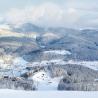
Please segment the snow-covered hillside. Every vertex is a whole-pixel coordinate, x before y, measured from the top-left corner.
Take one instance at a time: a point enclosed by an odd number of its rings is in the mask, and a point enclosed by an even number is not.
[[[83,65],[85,67],[87,67],[94,70],[98,70],[98,61],[76,61],[70,60],[69,59],[68,64],[70,64]]]
[[[48,75],[50,74],[48,74],[44,71],[40,71],[40,72],[35,73],[35,75],[31,77],[30,78],[34,80],[35,86],[36,84],[37,90],[43,91],[41,90],[57,90],[58,85],[61,78],[62,77],[52,78]]]
[[[1,78],[3,76],[16,77],[20,77],[25,74],[26,76],[27,74],[27,79],[33,80],[34,84],[36,88],[36,90],[41,91],[45,91],[45,90],[49,91],[54,90],[56,91],[58,88],[59,83],[61,79],[62,79],[64,74],[62,74],[62,72],[65,72],[66,70],[67,69],[61,70],[59,68],[54,71],[56,72],[52,73],[53,74],[57,74],[61,73],[60,75],[61,76],[57,75],[55,77],[51,77],[51,74],[52,69],[50,69],[50,71],[47,67],[52,65],[54,66],[58,65],[62,67],[62,66],[66,66],[66,64],[68,64],[72,66],[70,67],[75,66],[80,66],[78,65],[85,67],[90,68],[88,69],[93,69],[95,72],[98,71],[98,61],[75,61],[73,60],[65,61],[62,59],[47,60],[34,62],[28,62],[23,59],[24,58],[19,57],[13,58],[9,56],[9,58],[5,59],[0,59],[0,74]],[[44,69],[39,70],[37,70],[37,67],[41,68],[43,67]],[[28,70],[27,68],[32,68]],[[98,77],[94,78],[94,79],[98,79],[96,78]],[[35,66],[35,70],[34,68]],[[48,69],[46,69],[44,68],[46,68]],[[73,68],[72,70],[74,70]],[[60,73],[57,73],[58,72]]]
[[[11,74],[12,72],[15,76],[19,76],[20,74],[21,72],[21,74],[26,72],[26,69],[24,68],[28,67],[41,66],[39,67],[43,66],[47,66],[53,64],[55,65],[53,66],[58,65],[63,66],[67,64],[75,64],[76,66],[80,65],[94,70],[98,70],[98,61],[75,61],[73,60],[65,61],[61,59],[48,60],[44,60],[39,62],[40,61],[34,62],[28,62],[23,59],[24,58],[18,57],[12,59],[12,56],[9,60],[9,57],[7,60],[3,59],[0,59],[0,68],[4,70],[5,69],[10,69],[11,70]]]
[[[49,51],[44,51],[44,54],[55,54],[64,55],[68,55],[72,54],[68,51],[64,50],[51,50]]]
[[[98,70],[98,61],[75,61],[73,60],[65,61],[61,59],[57,59],[53,60],[47,60],[39,62],[33,62],[29,65],[36,66],[46,66],[50,64],[55,64],[56,65],[57,64],[62,66],[66,64],[73,64],[80,65],[86,67],[87,67],[94,70]]]
[[[9,59],[9,58],[7,58],[6,62],[5,59],[0,59],[0,68],[4,68],[3,69],[14,67],[20,69],[26,68],[28,66],[46,66],[53,63],[54,64],[61,64],[59,65],[72,64],[80,65],[96,70],[98,70],[98,66],[96,65],[98,65],[98,61],[75,61],[73,60],[65,61],[61,59],[48,60],[44,60],[39,62],[30,62],[30,63],[24,60],[23,58],[19,57],[13,58],[13,59],[12,58],[12,57]],[[49,53],[47,52],[52,53],[53,52],[53,53],[56,51],[51,51],[52,52],[47,51],[44,53]],[[60,51],[58,52],[57,51],[55,52],[63,54],[62,53],[63,52],[65,51],[63,51],[61,52]],[[10,59],[11,59],[12,59],[12,60],[10,62]]]

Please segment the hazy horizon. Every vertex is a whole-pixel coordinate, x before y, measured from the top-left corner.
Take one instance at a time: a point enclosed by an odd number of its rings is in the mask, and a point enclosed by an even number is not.
[[[25,23],[29,23],[29,22],[34,24],[37,25],[45,27],[59,27],[76,28],[92,28],[96,29],[98,25],[98,5],[97,7],[98,0],[64,0],[16,0],[2,0],[4,1],[0,1],[0,23],[6,23],[18,26]]]

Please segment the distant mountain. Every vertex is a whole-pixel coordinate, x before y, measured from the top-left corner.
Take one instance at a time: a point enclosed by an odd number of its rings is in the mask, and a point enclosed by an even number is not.
[[[2,52],[2,51],[1,51],[0,52],[0,54],[6,54],[10,54],[15,55],[13,54],[17,55],[15,54],[19,55],[22,55],[32,51],[35,51],[39,49],[39,47],[36,42],[35,39],[36,34],[34,33],[28,35],[28,34],[19,33],[10,31],[11,30],[1,29],[0,30],[0,50],[1,50],[3,50],[3,51],[3,53]]]
[[[28,33],[33,32],[43,32],[44,30],[44,28],[40,27],[37,26],[31,23],[26,23],[22,25],[21,26],[16,28],[17,27],[13,27],[12,30],[16,32]]]
[[[19,46],[18,49],[15,51],[13,52],[18,52],[20,54],[22,51],[23,50],[27,52],[21,53],[27,56],[26,57],[30,56],[30,59],[32,57],[38,58],[40,55],[39,51],[38,52],[34,53],[33,54],[33,50],[35,51],[37,50],[43,51],[48,50],[67,50],[71,52],[72,53],[71,56],[65,57],[66,60],[66,58],[68,59],[85,60],[98,60],[98,31],[96,30],[88,29],[82,30],[78,30],[66,28],[43,28],[35,25],[31,23],[26,23],[24,24],[18,28],[12,27],[12,31],[9,30],[5,31],[1,31],[1,34],[5,34],[0,37],[0,43],[1,43],[0,47],[2,47],[7,51],[11,49],[12,46],[14,50],[16,46],[17,48],[16,42]],[[36,53],[38,54],[36,56]],[[6,43],[6,47],[5,45]],[[23,47],[20,47],[21,46]],[[42,56],[41,57],[42,59]]]

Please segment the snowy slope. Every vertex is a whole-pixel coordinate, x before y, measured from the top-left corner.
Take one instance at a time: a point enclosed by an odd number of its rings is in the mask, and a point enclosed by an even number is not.
[[[69,63],[67,64],[71,64],[84,65],[82,66],[87,67],[94,70],[98,70],[98,61],[75,61],[71,60],[67,62]]]
[[[37,90],[42,90],[40,91],[45,90],[57,90],[58,84],[61,78],[60,77],[56,78],[52,78],[48,75],[50,74],[45,73],[47,72],[41,71],[36,73],[35,74],[35,75],[29,78],[33,79],[35,84],[37,88]]]
[[[71,53],[69,51],[65,50],[51,50],[49,51],[44,51],[44,54],[53,54],[66,55],[70,55]]]
[[[64,92],[57,91],[53,91],[49,92],[51,91],[45,92],[40,92],[36,91],[38,92],[34,91],[35,92],[30,91],[26,92],[28,91],[20,91],[12,90],[4,89],[6,90],[2,89],[4,90],[0,90],[0,98],[98,98],[98,92],[84,92],[74,91],[74,92],[72,91],[68,92],[70,91],[62,91]]]
[[[47,60],[39,62],[34,62],[31,64],[29,65],[36,66],[46,66],[51,64],[54,63],[55,65],[58,64],[62,66],[66,64],[74,64],[83,66],[94,70],[98,70],[98,61],[75,61],[73,60],[65,61],[61,59],[56,59],[54,60]]]

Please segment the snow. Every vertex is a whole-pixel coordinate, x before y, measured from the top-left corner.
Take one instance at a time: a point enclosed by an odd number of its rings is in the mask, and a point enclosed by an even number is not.
[[[20,74],[24,73],[28,70],[24,69],[26,68],[28,62],[24,60],[24,59],[20,57],[15,57],[17,58],[13,58],[11,62],[6,62],[2,59],[0,59],[0,68],[3,70],[2,75],[4,74],[5,75],[6,74],[10,76],[14,76],[12,75],[16,76],[20,76]],[[6,73],[5,71],[6,69]]]
[[[19,76],[24,73],[27,72],[26,67],[30,65],[30,66],[34,67],[32,66],[47,66],[52,64],[56,65],[60,65],[62,66],[68,64],[76,64],[76,66],[80,65],[94,70],[97,71],[98,71],[98,61],[75,61],[73,60],[65,61],[61,59],[47,60],[46,60],[39,62],[33,62],[31,63],[30,61],[30,63],[26,61],[22,58],[20,57],[15,57],[17,58],[13,58],[13,63],[12,61],[11,65],[9,61],[8,64],[6,63],[1,59],[0,60],[0,69],[1,67],[3,71],[1,72],[3,73],[0,73],[2,75],[17,76]],[[49,74],[48,73],[44,71],[41,71],[34,74],[34,76],[30,77],[30,78],[34,80],[35,84],[37,87],[39,91],[49,90],[49,91],[51,90],[55,90],[56,92],[58,84],[61,78],[59,77],[55,78],[51,78]]]
[[[36,66],[47,66],[49,64],[53,64],[51,63],[57,64],[64,65],[65,63],[66,62],[61,59],[55,59],[53,60],[44,60],[40,62],[33,62],[29,65]]]
[[[31,63],[30,61],[30,63],[26,61],[22,58],[21,57],[17,57],[12,59],[11,57],[12,60],[10,61],[9,59],[9,62],[6,62],[2,59],[0,59],[0,69],[1,67],[4,71],[4,69],[10,69],[7,71],[11,71],[11,72],[8,72],[8,76],[9,74],[10,73],[10,76],[12,76],[12,74],[16,76],[20,76],[20,74],[22,74],[26,72],[27,72],[26,67],[31,66],[29,67],[33,66],[31,67],[38,66],[47,66],[52,64],[57,65],[61,65],[62,66],[68,64],[76,64],[77,66],[80,65],[94,70],[98,71],[98,61],[75,61],[73,60],[65,61],[62,59],[47,60],[45,60],[38,62],[33,62]]]
[[[35,66],[45,66],[49,65],[53,63],[56,65],[56,64],[59,65],[64,66],[62,65],[69,64],[74,64],[83,66],[94,70],[98,70],[98,61],[75,61],[73,60],[65,61],[61,59],[56,59],[52,60],[46,60],[39,62],[34,62],[30,65]]]
[[[6,69],[12,68],[16,70],[17,70],[21,69],[19,70],[24,69],[28,66],[26,65],[30,66],[28,65],[32,66],[30,65],[35,66],[46,66],[53,63],[56,64],[63,65],[68,64],[72,64],[81,65],[85,67],[87,67],[94,70],[98,70],[98,61],[75,61],[73,60],[65,61],[61,59],[48,60],[44,60],[40,62],[34,62],[30,63],[26,61],[22,58],[20,57],[16,57],[15,59],[14,57],[12,64],[8,63],[10,64],[5,63],[3,59],[0,59],[0,68],[4,69],[8,68]],[[59,53],[64,54],[64,51],[59,52],[61,51],[57,52],[59,51],[52,51],[50,52],[55,52]],[[45,51],[47,53],[51,51]],[[11,66],[12,65],[14,66]]]
[[[25,91],[17,90],[19,91],[16,90],[2,89],[0,91],[0,98],[34,98],[32,97],[37,98],[98,98],[98,92],[94,91],[96,92],[88,92],[74,91],[60,91],[62,92],[58,91],[43,91],[45,92],[41,91],[43,92],[37,91],[32,92],[34,91]]]
[[[41,71],[34,73],[34,75],[29,78],[34,80],[35,87],[36,86],[38,91],[57,91],[58,84],[62,77],[51,78],[50,74],[48,72],[44,71]],[[98,61],[72,61],[74,60],[65,61],[61,59],[56,59],[54,60],[45,61],[37,62],[33,62],[32,64],[30,63],[32,66],[45,66],[49,65],[53,63],[56,65],[57,64],[62,66],[68,64],[76,64],[77,66],[80,65],[91,69],[96,70],[98,71]],[[19,74],[25,73],[27,71],[26,68],[28,66],[28,62],[23,59],[24,58],[18,57],[16,58],[14,58],[13,61],[13,66],[9,67],[12,68],[8,70],[10,70],[10,72],[6,72],[4,73],[10,76],[12,75],[19,76],[21,75]],[[0,62],[0,68],[2,64],[3,67],[1,68],[6,68],[7,71],[8,66],[7,68],[8,64],[4,63],[1,59]],[[95,81],[98,81],[98,79],[95,79]]]
[[[28,64],[27,63],[23,58],[19,57],[18,57],[13,60],[13,64],[24,65]]]
[[[17,57],[12,60],[8,62],[7,62],[2,59],[0,59],[0,67],[3,69],[12,68],[10,67],[14,67],[18,68],[16,67],[21,68],[25,68],[27,63],[28,63],[28,62],[24,60],[24,59],[20,57]],[[14,66],[11,66],[12,65]]]
[[[68,64],[73,64],[82,65],[89,68],[94,70],[98,70],[98,61],[75,61],[72,60],[68,61]]]
[[[9,67],[9,64],[4,64],[0,63],[0,68],[5,69]]]
[[[37,81],[41,81],[41,82],[45,80],[47,81],[51,78],[43,71],[42,71],[35,73],[35,75],[33,77],[34,80]]]
[[[4,63],[4,61],[0,59],[0,63]]]
[[[33,79],[38,91],[42,91],[49,90],[47,91],[52,90],[57,90],[58,84],[61,78],[62,77],[55,78],[51,78],[48,73],[45,72],[45,71],[42,71],[35,73],[35,75],[30,78]]]
[[[71,53],[69,51],[65,50],[51,50],[49,51],[44,51],[44,54],[49,54],[49,53],[53,54],[66,55],[70,55]]]
[[[48,38],[54,38],[59,39],[60,37],[60,35],[49,32],[48,32],[44,34],[43,37]]]
[[[24,58],[18,57],[14,59],[13,62],[12,70],[14,75],[16,76],[20,76],[20,74],[22,74],[28,71],[25,69],[27,67],[27,63],[29,63],[23,59]]]

